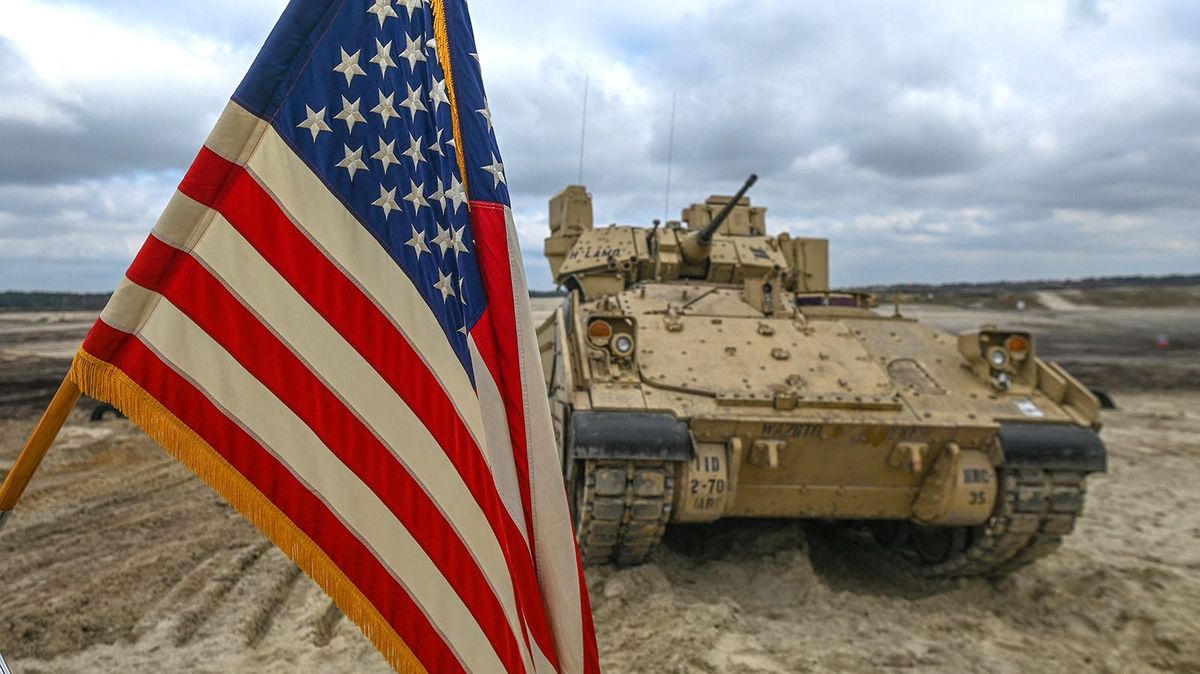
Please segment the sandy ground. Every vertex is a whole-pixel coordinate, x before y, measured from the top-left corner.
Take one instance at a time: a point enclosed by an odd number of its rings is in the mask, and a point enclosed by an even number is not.
[[[946,672],[1141,671],[1200,672],[1200,388],[1200,310],[973,312],[937,307],[904,307],[905,314],[958,330],[982,322],[1024,323],[1041,335],[1041,349],[1083,368],[1091,382],[1114,391],[1120,408],[1104,415],[1112,472],[1090,481],[1088,506],[1077,531],[1057,554],[1005,580],[933,581],[912,578],[870,542],[827,525],[779,521],[730,521],[702,527],[675,527],[649,564],[629,569],[602,567],[587,570],[606,672],[859,672],[897,670]],[[214,494],[123,419],[89,423],[86,404],[78,409],[0,540],[0,650],[16,674],[64,672],[386,672],[385,662],[318,588]],[[48,315],[43,322],[0,314],[0,474],[9,466],[90,318],[83,315]],[[1173,350],[1157,351],[1154,337],[1171,331]]]

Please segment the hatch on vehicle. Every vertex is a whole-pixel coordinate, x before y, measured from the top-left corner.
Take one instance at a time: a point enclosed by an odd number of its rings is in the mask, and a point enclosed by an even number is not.
[[[802,325],[789,320],[720,316],[684,316],[662,317],[644,316],[639,326],[638,362],[641,375],[646,384],[716,397],[721,403],[780,406],[778,400],[786,401],[784,406],[828,406],[890,409],[900,407],[893,383],[884,370],[873,360],[845,324],[839,321],[820,321]]]

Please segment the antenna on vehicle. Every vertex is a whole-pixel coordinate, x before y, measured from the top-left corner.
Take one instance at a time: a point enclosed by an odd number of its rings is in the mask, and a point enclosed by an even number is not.
[[[668,219],[669,205],[671,186],[671,178],[673,154],[673,141],[676,110],[676,102],[677,90],[673,91],[668,143],[668,147],[667,168],[663,220]]]
[[[583,98],[579,156],[578,179],[577,184],[583,185],[583,177],[584,155],[586,131],[587,107],[588,92],[590,83],[590,74],[585,76],[585,86]]]
[[[652,228],[648,236],[648,242],[655,260],[654,267],[654,281],[661,281],[661,258],[659,255],[659,249],[657,231],[661,223],[660,219],[654,219]]]

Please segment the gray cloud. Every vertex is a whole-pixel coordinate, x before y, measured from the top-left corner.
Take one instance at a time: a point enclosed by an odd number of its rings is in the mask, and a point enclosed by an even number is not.
[[[835,283],[849,284],[1197,271],[1200,247],[1200,12],[1185,0],[976,3],[921,2],[884,6],[868,2],[764,3],[615,1],[577,5],[531,0],[520,11],[482,2],[472,6],[488,90],[532,286],[551,285],[540,251],[549,196],[577,178],[580,108],[585,75],[591,78],[584,179],[594,196],[598,222],[646,223],[663,215],[671,95],[677,93],[670,218],[691,201],[735,189],[750,171],[762,177],[751,198],[766,206],[773,230],[831,237]],[[77,0],[64,11],[98,9],[126,29],[173,48],[171,67],[113,75],[94,88],[46,65],[44,52],[0,34],[0,287],[41,287],[50,277],[91,289],[113,285],[283,5],[281,0],[219,0],[215,9],[138,0]]]
[[[978,168],[985,158],[980,129],[943,118],[924,116],[899,115],[886,117],[889,124],[871,129],[860,137],[850,139],[848,146],[850,160],[856,164],[893,177],[924,177],[956,174]]]
[[[103,111],[89,111],[70,104],[62,109],[63,123],[49,126],[0,120],[0,146],[7,149],[0,157],[0,183],[33,185],[58,184],[65,180],[103,177],[133,172],[175,169],[186,165],[194,156],[212,124],[210,108],[199,111],[184,111],[180,118],[164,118],[152,113],[108,114]]]
[[[1108,11],[1099,0],[1072,0],[1067,3],[1067,15],[1070,22],[1076,25],[1090,25],[1101,26],[1107,23],[1109,18]]]
[[[233,45],[211,42],[211,36],[172,36],[170,31],[148,32],[143,44],[125,46],[99,58],[106,63],[100,78],[94,79],[78,61],[90,57],[89,49],[71,45],[58,63],[48,67],[38,60],[54,55],[54,44],[29,44],[25,50],[11,38],[0,37],[0,149],[0,184],[58,184],[77,179],[102,178],[129,173],[178,169],[190,162],[255,51],[251,48],[236,49]],[[140,35],[127,24],[119,24],[111,14],[102,32],[109,39]]]
[[[176,171],[96,180],[81,180],[63,184],[38,186],[22,185],[0,185],[0,287],[68,291],[112,289],[145,239],[149,230],[165,206],[181,176]]]
[[[206,0],[202,2],[157,2],[145,0],[68,0],[66,6],[96,10],[124,25],[151,32],[181,36],[202,34],[236,47],[249,47],[256,51],[286,5],[288,0]]]
[[[1164,12],[1179,13],[1182,7],[1149,3],[1069,4],[1055,9],[1042,2],[999,7],[919,4],[882,11],[868,3],[710,7],[667,26],[652,44],[622,62],[640,98],[628,92],[620,77],[600,77],[607,93],[637,100],[636,104],[608,107],[589,118],[589,138],[611,151],[588,155],[588,184],[597,201],[598,219],[643,222],[661,215],[670,91],[679,90],[672,211],[711,192],[729,192],[752,170],[763,178],[751,196],[768,207],[772,228],[832,237],[836,282],[972,280],[1195,270],[1200,236],[1200,126],[1195,45],[1162,20]],[[523,143],[503,143],[528,255],[538,255],[544,226],[544,199],[574,177],[575,142],[564,133],[565,144],[526,155]],[[512,99],[527,100],[546,74],[525,68],[517,78],[489,79],[495,117],[503,126]],[[564,30],[576,46],[576,79],[602,68],[609,38],[554,23],[547,31]],[[533,52],[557,52],[553,38]],[[578,87],[563,90],[578,104]],[[616,23],[595,29],[621,31]],[[570,110],[558,99],[546,104]]]

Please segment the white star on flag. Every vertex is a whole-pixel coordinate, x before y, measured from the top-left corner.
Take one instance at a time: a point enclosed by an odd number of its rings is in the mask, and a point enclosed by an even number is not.
[[[405,107],[409,109],[414,122],[417,110],[423,111],[427,111],[427,109],[422,101],[422,97],[421,92],[422,88],[419,84],[414,91],[411,85],[406,85],[408,90],[408,94],[405,100],[400,103],[400,107]]]
[[[395,11],[391,6],[391,0],[374,0],[374,5],[366,11],[377,16],[381,29],[387,17],[398,17]]]
[[[465,253],[469,251],[463,240],[465,226],[453,230],[453,233],[451,237],[451,245],[456,255],[459,253]]]
[[[397,0],[396,5],[403,7],[407,10],[408,18],[411,19],[413,12],[421,10],[423,6],[428,3],[424,0]]]
[[[441,177],[439,176],[436,178],[437,182],[437,189],[429,197],[429,199],[436,201],[440,204],[443,213],[445,213],[446,207],[446,197],[444,184]]]
[[[458,209],[466,199],[465,192],[462,185],[456,177],[452,175],[450,188],[445,193],[446,197],[450,199],[454,206],[454,212],[457,213]]]
[[[401,52],[400,57],[407,60],[410,66],[410,70],[415,68],[417,62],[422,62],[426,61],[426,57],[422,48],[420,39],[413,39],[405,35],[406,45],[405,50]]]
[[[341,50],[341,63],[333,68],[334,71],[345,75],[348,87],[351,85],[354,77],[360,75],[366,76],[366,74],[359,64],[361,52],[361,48],[352,55],[348,54],[343,47]]]
[[[481,169],[493,175],[494,182],[494,188],[503,183],[507,183],[503,171],[503,164],[497,160],[494,154],[492,156],[492,163],[489,165],[482,166]]]
[[[452,275],[449,276],[442,273],[441,269],[438,269],[439,280],[434,284],[434,288],[438,289],[441,293],[444,301],[450,297],[455,295],[453,288]]]
[[[414,226],[412,230],[413,232],[412,237],[407,241],[405,245],[412,247],[417,258],[419,260],[422,253],[429,253],[430,251],[425,241],[426,232]]]
[[[342,98],[343,107],[342,111],[335,116],[335,118],[346,122],[348,132],[352,132],[354,125],[359,122],[367,122],[361,114],[359,110],[361,97],[352,103],[344,96]]]
[[[383,171],[386,172],[391,164],[398,164],[400,163],[394,152],[395,139],[385,144],[383,137],[379,137],[379,150],[371,156],[371,158],[380,161],[383,166]]]
[[[435,114],[442,103],[449,104],[449,98],[447,94],[445,80],[438,80],[434,77],[430,93],[430,98],[434,108]]]
[[[419,215],[421,207],[429,207],[428,203],[423,193],[423,187],[412,180],[410,180],[411,189],[410,193],[404,196],[403,199],[413,204],[415,213]]]
[[[441,137],[442,133],[442,129],[436,129],[436,134],[434,143],[427,147],[429,150],[438,154],[439,155],[444,155],[441,145],[442,145]]]
[[[395,199],[398,187],[390,190],[385,190],[381,184],[380,189],[380,197],[371,204],[377,206],[384,210],[385,220],[393,210],[399,210],[399,206]]]
[[[486,120],[487,126],[489,132],[493,130],[492,121],[492,114],[490,110],[485,101],[485,107],[475,111],[479,114]]]
[[[369,170],[367,166],[361,159],[363,147],[353,150],[347,145],[345,145],[345,155],[343,159],[335,165],[338,167],[344,168],[348,171],[351,179],[353,181],[355,174],[358,170]]]
[[[380,89],[379,94],[379,103],[370,111],[381,116],[383,125],[386,126],[391,117],[399,117],[393,103],[394,93],[385,97]]]
[[[421,162],[425,162],[426,160],[421,148],[421,137],[414,137],[410,135],[410,147],[402,154],[411,158],[413,162],[414,169],[416,169]]]
[[[448,250],[452,247],[450,230],[442,227],[440,223],[437,226],[437,234],[432,242],[440,248],[442,256],[445,256]]]
[[[385,45],[376,39],[377,54],[369,60],[371,62],[379,65],[381,72],[381,76],[386,76],[386,71],[388,67],[397,67],[391,56],[392,42],[390,41]]]
[[[310,106],[305,105],[307,118],[296,126],[299,128],[304,128],[310,131],[312,136],[313,141],[316,141],[319,133],[323,131],[329,132],[332,130],[325,121],[326,108],[323,108],[319,111],[313,111]]]

